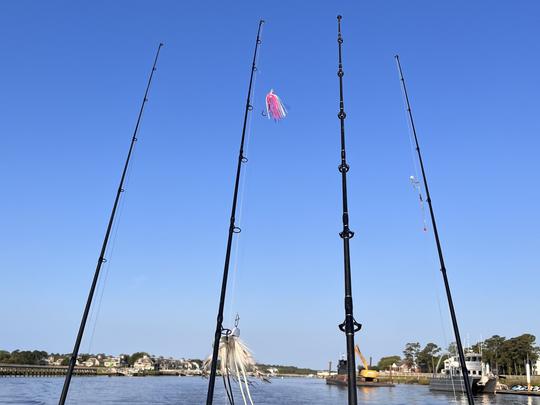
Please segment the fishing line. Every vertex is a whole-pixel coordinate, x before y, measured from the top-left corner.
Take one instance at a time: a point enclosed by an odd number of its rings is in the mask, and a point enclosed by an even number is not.
[[[430,272],[433,286],[434,284],[435,297],[437,304],[439,316],[441,330],[443,335],[443,340],[447,349],[450,345],[450,342],[448,341],[445,324],[445,318],[444,318],[441,306],[441,300],[439,292],[439,283],[436,282],[436,277],[434,272]],[[451,381],[453,394],[455,402],[457,403],[457,396],[455,386],[455,382],[452,376]],[[438,369],[433,372],[437,373]],[[424,244],[424,251],[426,247]],[[452,366],[450,369],[452,373]],[[440,355],[443,356],[443,354]]]
[[[423,222],[423,230],[425,234],[428,230],[427,225],[426,214],[423,195],[422,186],[419,180],[420,178],[418,164],[415,152],[416,148],[413,136],[414,136],[412,125],[408,117],[406,109],[404,115],[408,130],[409,149],[414,173],[414,175],[409,178],[413,187],[418,193]],[[446,348],[449,344],[447,337],[445,325],[441,307],[439,291],[439,283],[436,281],[434,272],[430,272],[433,286],[434,286],[435,298],[437,304],[441,329]],[[407,100],[404,93],[400,92],[402,96],[403,105],[407,105]],[[454,399],[457,401],[453,378],[452,380],[452,384],[454,395]],[[401,76],[398,70],[398,76],[401,80]],[[426,250],[426,246],[423,244],[423,250]],[[437,370],[434,371],[436,374]]]
[[[408,137],[410,145],[410,155],[412,163],[415,176],[418,180],[420,178],[418,169],[417,160],[415,153],[415,146],[413,136],[413,129],[409,119],[408,118],[407,112],[405,109],[404,115],[408,130]],[[404,93],[400,91],[402,98],[403,105],[407,105],[407,101]],[[398,70],[398,78],[401,79],[401,76]]]
[[[91,313],[90,318],[92,326],[92,331],[90,335],[88,346],[88,353],[91,353],[91,349],[102,305],[103,298],[109,275],[112,261],[114,255],[120,223],[123,215],[127,197],[126,195],[130,182],[133,169],[131,165],[127,171],[123,196],[119,204],[118,212],[113,225],[113,234],[111,241],[110,248],[108,247],[106,252],[107,260],[106,265],[100,279],[96,293],[98,297],[97,304]],[[136,160],[136,146],[132,151],[132,162]],[[92,314],[93,315],[93,321],[92,322]]]
[[[124,211],[126,196],[126,190],[128,190],[133,169],[132,166],[128,166],[122,192],[123,198],[120,199],[117,214],[114,220],[110,248],[108,245],[105,256],[107,261],[100,276],[96,290],[96,295],[98,298],[97,305],[92,305],[88,323],[92,325],[92,331],[90,335],[88,346],[88,352],[90,355],[96,329],[100,314],[104,293],[110,271],[111,263],[113,258],[116,245],[119,227]],[[131,162],[136,161],[137,143],[136,141],[132,150],[131,157]],[[144,109],[141,113],[141,121],[144,116]]]
[[[416,148],[415,143],[413,136],[413,130],[412,125],[407,115],[407,111],[405,111],[404,115],[408,130],[408,136],[410,148],[410,155],[414,172],[414,176],[410,176],[410,180],[411,184],[417,193],[418,195],[421,212],[423,223],[423,231],[426,232],[428,231],[425,207],[422,186],[420,182],[421,177],[420,177],[418,165],[415,153]],[[405,96],[403,92],[401,92],[403,104],[407,106],[407,101]],[[398,71],[398,75],[401,80],[401,78]]]
[[[410,179],[412,185],[418,193],[420,205],[422,213],[423,225],[423,231],[427,233],[427,225],[424,201],[421,184],[419,180],[420,178],[418,165],[416,156],[415,155],[415,150],[416,150],[412,125],[407,115],[407,110],[404,114],[408,129],[408,135],[410,155],[412,163],[414,174]],[[435,274],[430,271],[435,293],[435,297],[438,309],[441,329],[446,348],[449,344],[447,337],[446,330],[441,307],[438,283],[435,279]],[[407,106],[407,101],[404,93],[401,92],[403,104]],[[453,378],[452,383],[455,398],[457,401]],[[398,70],[398,76],[401,80],[401,76]],[[438,370],[434,370],[435,374]]]
[[[234,310],[236,303],[236,292],[238,281],[238,271],[240,263],[240,243],[241,233],[239,233],[235,241],[234,262],[231,284],[231,290],[229,308],[228,310],[229,314],[230,324],[233,324],[235,314]],[[244,212],[244,198],[246,191],[247,178],[249,174],[249,167],[247,159],[245,162],[244,175],[241,180],[241,184],[239,200],[238,219],[238,226],[241,228]],[[252,124],[253,120],[252,114],[249,114],[248,117],[246,134],[245,155],[249,157],[249,152],[251,141],[253,134]],[[256,85],[258,77],[261,72],[257,69],[253,79],[253,82],[250,97],[251,100],[255,100]],[[258,67],[260,58],[260,53],[258,53],[254,64]],[[255,110],[256,101],[252,101],[253,106],[252,110]],[[261,34],[262,36],[264,24],[261,28]]]
[[[111,263],[113,259],[115,250],[120,223],[123,215],[127,197],[126,196],[127,191],[129,188],[132,172],[133,171],[132,166],[129,166],[127,171],[122,193],[123,197],[120,201],[116,217],[113,224],[113,228],[110,246],[107,247],[106,256],[107,261],[105,265],[102,273],[98,282],[98,286],[96,290],[96,296],[98,297],[97,304],[92,306],[91,313],[89,318],[92,325],[92,331],[89,339],[88,348],[88,353],[91,353],[91,348],[100,314],[101,310],[104,293],[107,283],[110,271]],[[135,144],[133,149],[132,149],[131,162],[135,162],[137,149]],[[144,115],[144,111],[141,117],[141,120]]]

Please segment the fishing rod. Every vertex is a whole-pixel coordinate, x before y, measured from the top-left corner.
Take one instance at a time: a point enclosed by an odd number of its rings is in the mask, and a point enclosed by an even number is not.
[[[247,159],[244,155],[244,146],[249,112],[253,110],[253,106],[251,103],[251,97],[254,75],[257,69],[256,60],[259,47],[261,43],[261,30],[264,20],[260,20],[259,22],[254,52],[247,97],[239,152],[233,198],[228,236],[221,290],[214,341],[209,381],[206,404],[211,405],[213,401],[219,346],[221,337],[224,331],[223,324],[223,317],[228,277],[233,235],[242,231],[235,224],[235,220],[241,170],[242,164],[247,163]]]
[[[340,106],[338,117],[340,121],[341,133],[341,162],[338,169],[341,174],[342,182],[342,196],[343,212],[342,216],[343,228],[339,235],[343,240],[344,262],[345,290],[345,319],[343,323],[339,325],[340,330],[346,334],[347,350],[348,381],[348,405],[357,405],[355,356],[354,347],[354,334],[360,330],[361,326],[354,318],[353,313],[353,307],[350,254],[349,240],[355,235],[349,228],[349,220],[347,190],[347,173],[350,168],[346,161],[345,136],[345,122],[346,114],[344,110],[343,83],[342,46],[343,40],[341,32],[341,22],[342,16],[338,14],[338,52],[339,64],[337,74],[339,78]]]
[[[144,96],[139,112],[129,149],[114,202],[99,256],[93,279],[80,325],[73,351],[71,356],[59,403],[59,405],[64,405],[68,394],[70,384],[78,356],[79,350],[90,309],[102,266],[106,261],[105,255],[121,193],[124,192],[123,186],[134,146],[137,139],[137,135],[145,105],[149,98],[147,98],[152,80],[156,67],[160,51],[164,43],[160,43],[157,50],[151,72],[150,73]]]
[[[475,405],[467,368],[456,315],[450,288],[441,245],[432,204],[423,162],[411,108],[402,69],[398,55],[394,55],[396,60],[407,109],[408,116],[415,142],[415,147],[418,157],[424,186],[426,193],[426,198],[429,208],[432,226],[434,235],[443,279],[453,327],[463,379],[469,405]]]

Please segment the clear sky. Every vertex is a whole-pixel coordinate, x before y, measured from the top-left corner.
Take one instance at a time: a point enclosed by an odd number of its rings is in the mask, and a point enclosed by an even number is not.
[[[243,337],[259,361],[323,368],[345,350],[345,337],[336,327],[344,319],[340,189],[336,14],[343,14],[346,126],[348,144],[351,227],[357,234],[351,243],[355,316],[364,326],[357,340],[367,357],[400,354],[406,341],[448,343],[453,339],[432,234],[422,232],[422,215],[408,176],[414,174],[405,113],[393,55],[399,52],[409,87],[462,333],[471,342],[497,334],[509,337],[527,332],[540,335],[537,317],[540,283],[537,255],[539,246],[539,63],[539,2],[462,1],[226,2],[129,1],[60,2],[14,1],[0,4],[0,182],[2,190],[0,201],[0,348],[71,351],[151,63],[158,43],[165,42],[143,121],[109,261],[97,324],[92,316],[81,351],[116,353],[144,350],[159,355],[205,358],[210,352],[218,302],[238,147],[254,40],[259,17],[266,19],[254,100],[235,293],[228,296],[226,324],[239,312]],[[278,125],[261,116],[266,92],[272,88],[283,98],[291,114]]]

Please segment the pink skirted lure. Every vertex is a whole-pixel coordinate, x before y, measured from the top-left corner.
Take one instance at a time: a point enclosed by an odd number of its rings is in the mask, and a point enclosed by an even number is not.
[[[266,103],[267,115],[269,119],[274,119],[276,122],[286,117],[287,112],[280,99],[273,91],[272,88],[266,96]]]

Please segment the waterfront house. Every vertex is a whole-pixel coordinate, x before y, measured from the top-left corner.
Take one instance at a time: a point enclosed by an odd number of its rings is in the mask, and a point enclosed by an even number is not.
[[[402,373],[416,373],[420,372],[420,371],[416,364],[415,364],[411,367],[404,363],[402,363],[398,365],[398,367],[397,371]],[[392,366],[392,371],[396,371],[393,367]]]
[[[138,371],[153,370],[155,370],[157,365],[155,361],[150,357],[146,355],[144,355],[144,356],[140,358],[134,363],[133,368]]]
[[[108,357],[103,359],[103,366],[107,368],[118,367],[120,366],[120,357]]]
[[[47,358],[41,360],[40,363],[40,364],[45,365],[56,366],[60,366],[63,364],[62,363],[66,357],[60,356],[49,355]]]
[[[159,358],[155,360],[158,369],[161,370],[176,370],[182,368],[181,365],[181,360],[176,360],[170,357],[168,358],[159,357]]]
[[[279,373],[279,372],[278,368],[272,367],[271,367],[267,369],[267,371],[269,374],[269,375],[273,376]]]
[[[200,368],[199,364],[195,361],[190,361],[186,360],[186,365],[185,367],[190,370],[200,370]]]
[[[99,367],[100,365],[100,361],[95,357],[91,357],[82,363],[82,364],[87,367]]]

